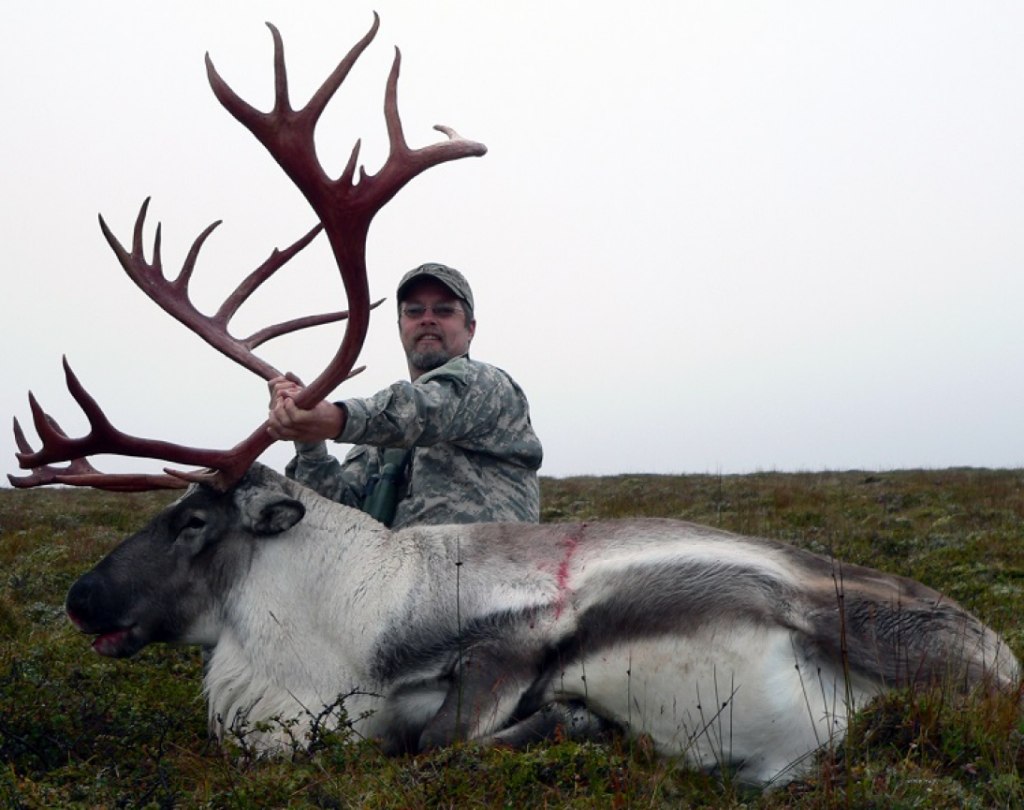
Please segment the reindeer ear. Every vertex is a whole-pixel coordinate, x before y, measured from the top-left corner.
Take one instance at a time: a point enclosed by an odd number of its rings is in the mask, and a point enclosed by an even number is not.
[[[245,504],[240,504],[244,523],[256,536],[269,536],[279,534],[291,528],[300,522],[305,514],[305,508],[301,501],[290,498],[279,492],[258,491],[253,498],[246,499]]]
[[[254,531],[257,535],[274,535],[284,532],[296,525],[303,519],[305,512],[305,507],[300,501],[288,498],[282,498],[265,506],[253,527]]]

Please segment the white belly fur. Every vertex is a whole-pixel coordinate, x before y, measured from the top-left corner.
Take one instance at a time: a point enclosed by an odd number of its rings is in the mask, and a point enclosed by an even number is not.
[[[631,734],[648,734],[662,754],[683,756],[688,763],[702,769],[736,769],[736,776],[744,781],[783,783],[797,776],[801,766],[818,747],[838,744],[846,731],[849,705],[860,706],[873,694],[860,690],[847,695],[842,674],[808,660],[794,643],[790,631],[778,628],[709,628],[695,638],[662,637],[636,641],[585,658],[551,686],[560,699],[584,699],[594,712],[627,725]]]

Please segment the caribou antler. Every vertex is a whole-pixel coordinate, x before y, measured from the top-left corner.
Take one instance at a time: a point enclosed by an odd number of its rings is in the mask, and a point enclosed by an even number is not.
[[[218,223],[212,224],[195,240],[180,274],[173,282],[164,276],[160,256],[160,232],[158,226],[151,264],[143,256],[142,231],[148,205],[144,203],[137,220],[130,254],[113,236],[101,218],[101,228],[129,276],[155,302],[220,351],[267,380],[278,371],[251,352],[264,341],[300,328],[347,318],[345,334],[333,359],[297,399],[299,407],[308,407],[321,400],[351,374],[368,330],[370,305],[365,259],[367,237],[372,218],[407,182],[430,167],[458,158],[485,155],[486,146],[463,138],[448,127],[436,126],[448,140],[411,150],[405,140],[397,105],[397,84],[401,58],[397,48],[386,87],[384,107],[390,150],[382,169],[371,175],[360,166],[358,182],[354,182],[360,145],[357,140],[342,176],[332,181],[323,169],[317,156],[313,133],[324,109],[379,29],[379,18],[375,13],[372,28],[347,54],[303,109],[291,108],[280,32],[268,22],[274,43],[275,101],[270,113],[260,112],[239,97],[221,78],[206,55],[208,79],[219,102],[260,141],[310,203],[321,223],[285,251],[274,251],[269,259],[241,283],[213,317],[197,311],[188,296],[188,286],[201,246]],[[23,487],[59,483],[126,489],[182,486],[184,481],[206,481],[222,489],[229,488],[274,441],[264,424],[231,450],[209,450],[130,436],[114,428],[65,362],[68,387],[90,421],[90,433],[79,439],[69,438],[29,395],[35,425],[43,447],[33,453],[15,420],[21,466],[34,472],[24,477],[9,476],[12,484]],[[341,274],[349,304],[349,311],[312,316],[271,326],[241,340],[228,334],[229,319],[258,286],[314,238],[322,227],[326,234]],[[98,452],[137,456],[205,467],[205,471],[188,473],[168,470],[166,476],[111,476],[97,472],[85,458]],[[70,462],[66,468],[52,468],[53,462]]]

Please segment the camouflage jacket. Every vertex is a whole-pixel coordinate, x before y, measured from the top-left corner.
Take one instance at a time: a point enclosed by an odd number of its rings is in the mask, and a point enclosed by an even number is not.
[[[381,470],[384,449],[394,447],[414,448],[401,486],[393,528],[412,525],[484,522],[539,522],[539,482],[537,473],[542,461],[542,446],[532,428],[526,396],[515,381],[504,370],[461,356],[411,382],[398,382],[369,398],[344,400],[348,418],[337,441],[356,444],[342,462],[328,454],[325,443],[297,444],[298,454],[288,465],[285,474],[330,499],[361,509],[368,481]]]

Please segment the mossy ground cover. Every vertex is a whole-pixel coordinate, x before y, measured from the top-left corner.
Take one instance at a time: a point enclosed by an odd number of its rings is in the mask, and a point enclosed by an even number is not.
[[[965,700],[943,689],[898,692],[876,701],[857,716],[847,742],[822,756],[810,777],[769,794],[745,793],[727,781],[686,772],[653,755],[644,740],[611,739],[607,744],[560,742],[518,752],[460,747],[417,757],[384,758],[370,742],[346,739],[342,732],[320,734],[313,753],[290,760],[256,760],[241,744],[218,745],[207,739],[198,651],[156,645],[129,662],[96,656],[63,617],[62,598],[73,580],[171,498],[162,494],[126,495],[74,490],[0,491],[0,808],[471,808],[657,808],[667,807],[766,808],[905,808],[1024,807],[1021,707],[1016,695],[974,695]],[[1024,647],[1024,472],[963,469],[878,472],[763,473],[735,476],[702,475],[586,477],[542,480],[544,521],[582,521],[639,516],[673,517],[779,539],[839,558],[916,578],[954,597],[1002,633],[1019,655]]]

